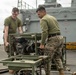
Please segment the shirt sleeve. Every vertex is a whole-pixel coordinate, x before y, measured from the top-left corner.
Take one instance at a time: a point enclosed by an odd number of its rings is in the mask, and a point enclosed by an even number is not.
[[[4,26],[9,26],[10,24],[9,20],[6,18],[4,21]]]
[[[22,26],[22,23],[20,19],[18,19],[18,27]]]
[[[45,43],[45,41],[48,36],[48,28],[47,21],[42,19],[40,22],[41,27],[42,31],[41,38],[41,44],[44,45]]]

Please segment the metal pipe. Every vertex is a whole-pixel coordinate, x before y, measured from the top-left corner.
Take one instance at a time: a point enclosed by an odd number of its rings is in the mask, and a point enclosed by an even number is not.
[[[36,9],[37,7],[37,0],[36,1]]]
[[[56,3],[56,0],[45,0],[45,3]]]

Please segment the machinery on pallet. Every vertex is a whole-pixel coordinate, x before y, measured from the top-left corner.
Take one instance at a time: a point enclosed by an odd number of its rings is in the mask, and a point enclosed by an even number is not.
[[[15,44],[16,44],[16,48],[17,52],[16,50],[17,53],[15,54],[20,55],[18,54],[23,55],[31,55],[31,54],[35,55],[33,54],[38,55],[44,55],[44,51],[46,50],[42,50],[39,48],[41,39],[41,33],[24,33],[20,35],[19,34],[17,35],[18,34],[13,34],[14,35],[16,40],[17,40]],[[65,45],[66,39],[64,36],[64,45],[61,50],[61,57],[64,67],[66,66],[66,54]],[[52,69],[56,69],[55,63],[53,61],[52,64]],[[11,37],[12,34],[10,34]],[[9,50],[11,51],[11,49]],[[11,52],[9,53],[11,54]],[[10,41],[10,38],[9,39]]]
[[[26,75],[24,74],[26,71],[27,75],[31,74],[29,75],[42,75],[41,72],[42,68],[44,68],[44,65],[47,64],[47,68],[48,66],[47,71],[48,71],[50,67],[49,62],[50,64],[49,57],[50,56],[46,56],[42,53],[45,53],[43,51],[45,50],[40,50],[39,46],[40,44],[41,37],[41,33],[25,33],[21,34],[10,34],[9,37],[9,43],[11,41],[10,38],[12,35],[15,37],[16,41],[15,46],[16,44],[16,51],[15,51],[17,55],[11,56],[9,58],[1,60],[0,63],[3,63],[3,65],[8,66],[8,69],[11,69],[16,71],[14,75],[19,75],[17,74],[22,75]],[[61,58],[63,62],[63,65],[66,66],[66,50],[63,49],[65,48],[64,46],[61,53],[62,57],[63,58]],[[52,68],[55,69],[56,68],[54,62],[52,62]],[[9,47],[10,49],[10,56],[11,54],[11,47]]]

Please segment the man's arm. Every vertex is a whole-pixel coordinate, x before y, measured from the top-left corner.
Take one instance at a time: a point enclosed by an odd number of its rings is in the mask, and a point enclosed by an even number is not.
[[[45,42],[47,37],[48,37],[48,28],[46,20],[41,20],[40,23],[42,31],[41,37],[41,41],[40,48],[43,49],[44,49]]]
[[[21,26],[19,27],[18,28],[19,33],[23,33],[22,27]]]
[[[4,29],[4,42],[5,46],[9,46],[7,45],[9,44],[7,40],[8,38],[8,26],[5,26]]]

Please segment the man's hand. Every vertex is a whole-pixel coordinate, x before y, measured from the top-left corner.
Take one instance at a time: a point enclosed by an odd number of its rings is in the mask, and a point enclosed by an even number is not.
[[[45,48],[44,45],[41,44],[40,47],[40,49],[44,49]]]
[[[10,44],[7,42],[4,43],[6,47]]]

